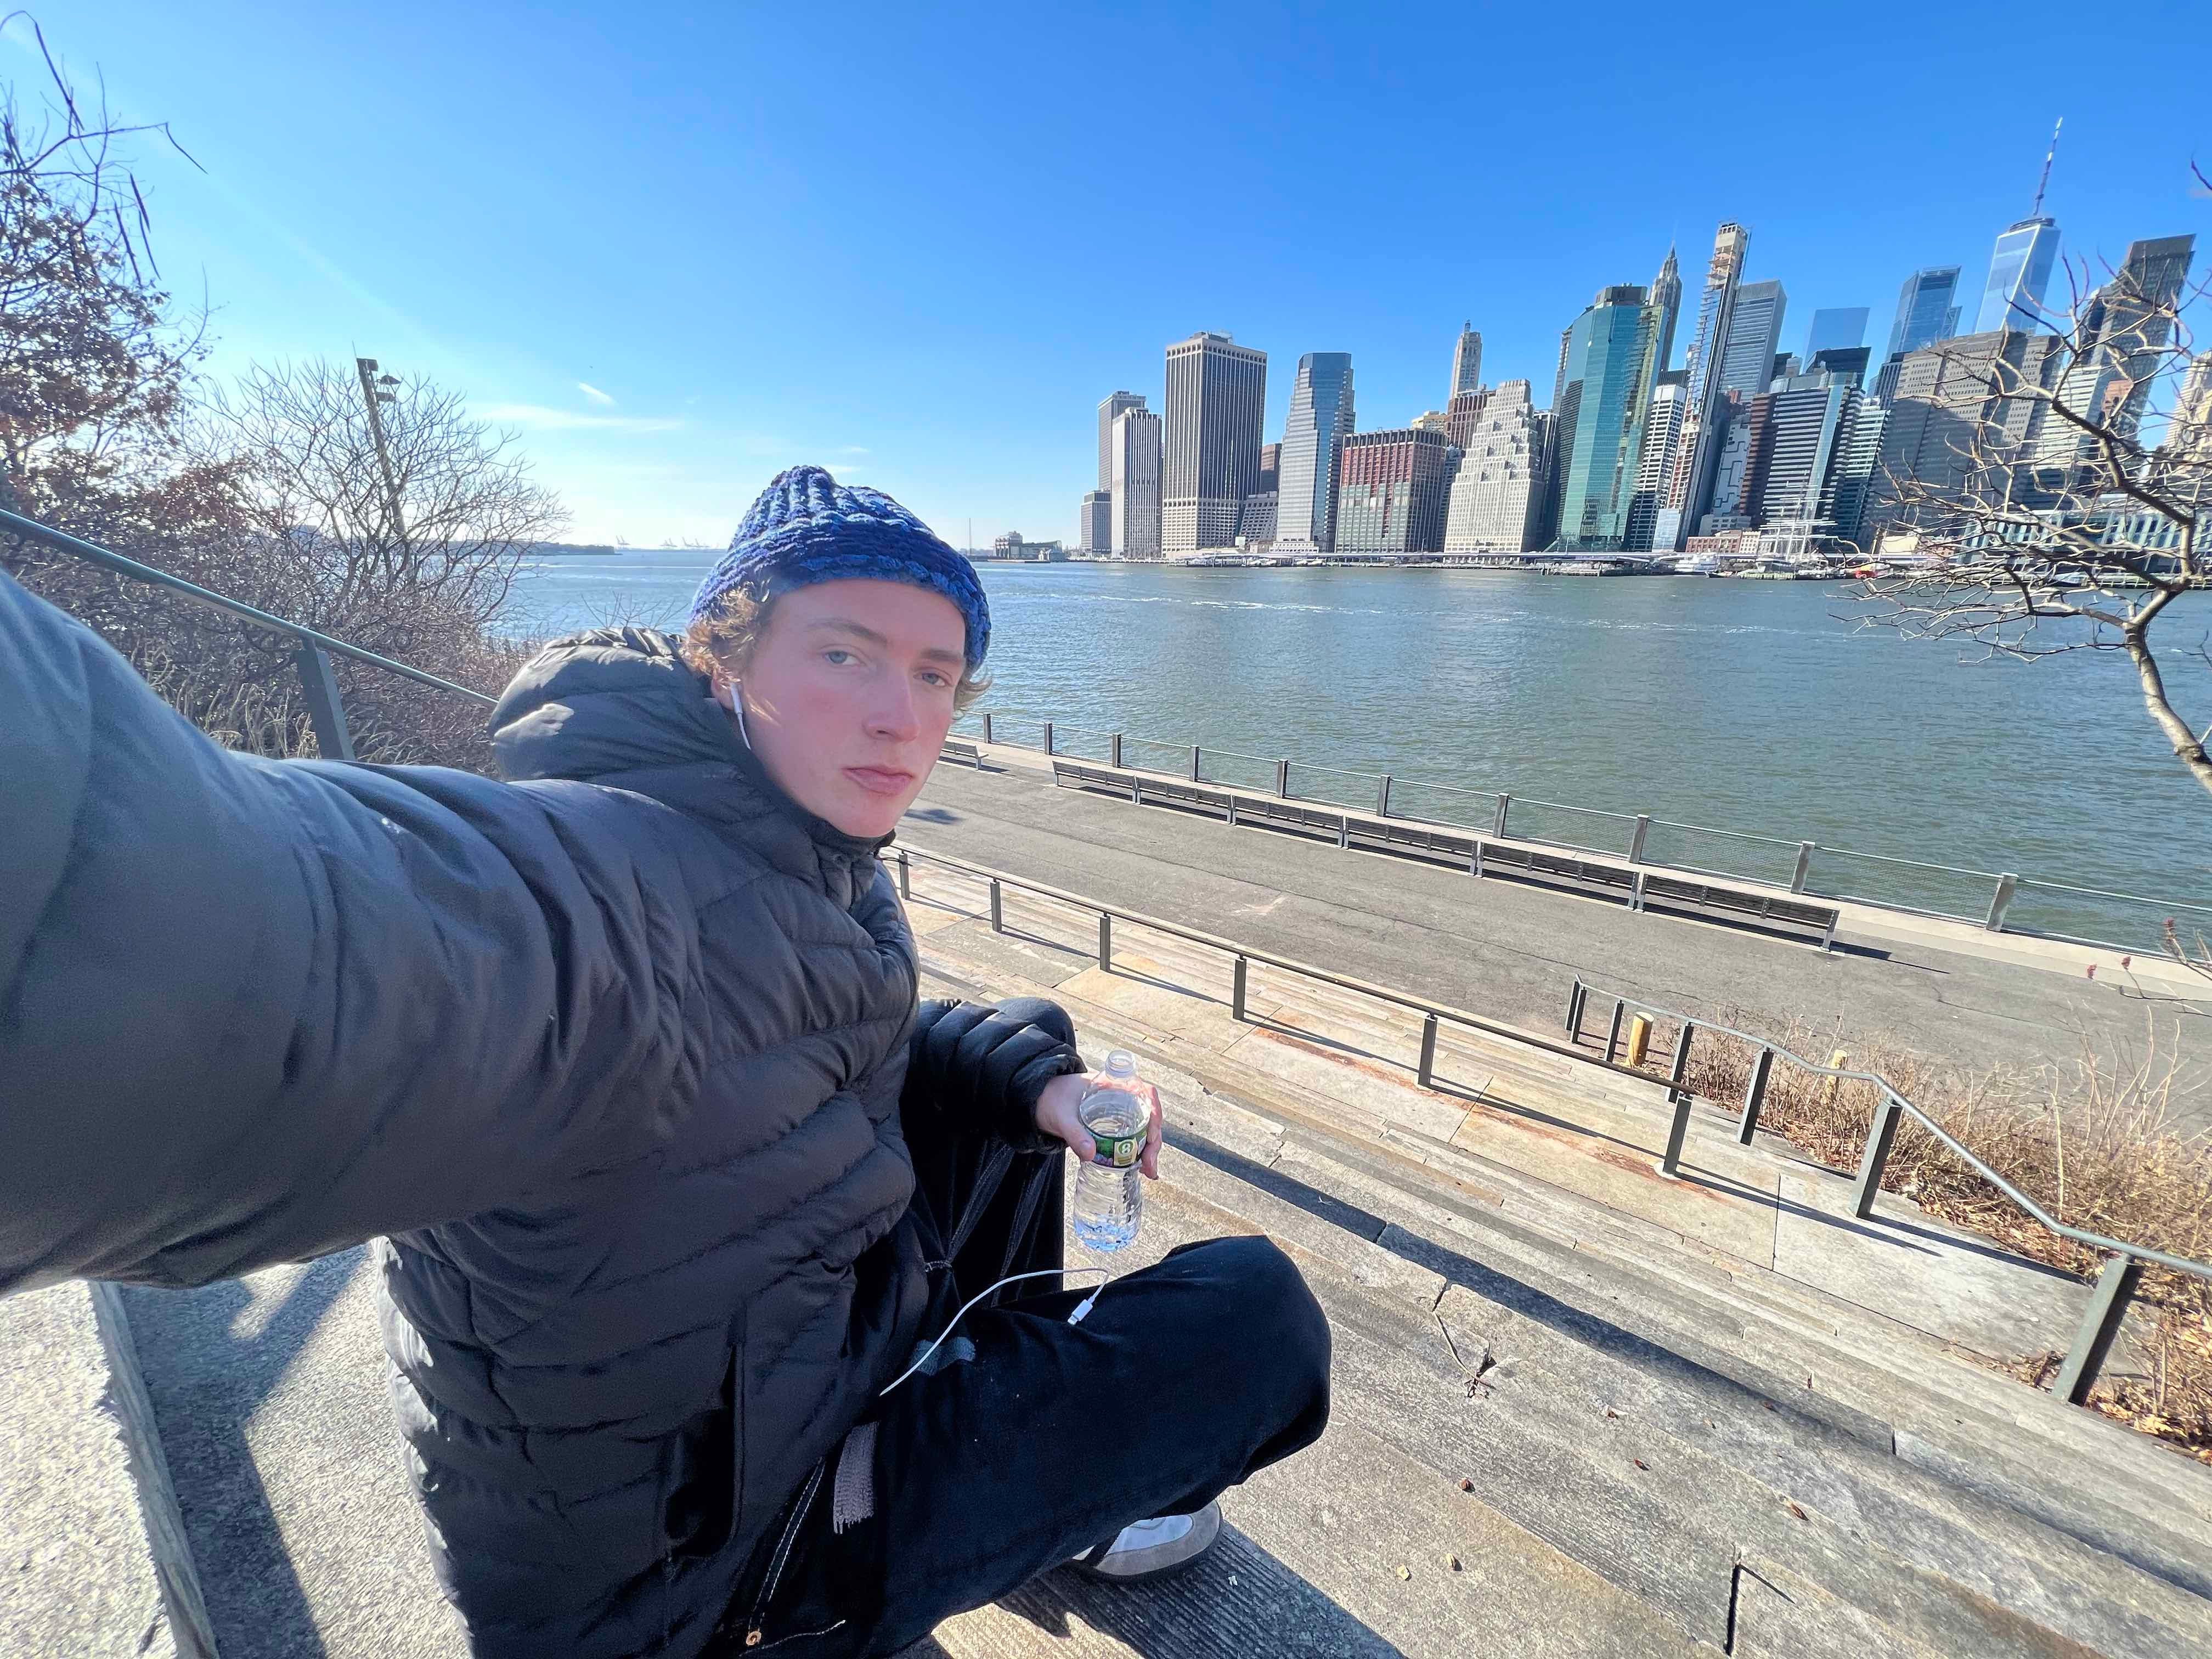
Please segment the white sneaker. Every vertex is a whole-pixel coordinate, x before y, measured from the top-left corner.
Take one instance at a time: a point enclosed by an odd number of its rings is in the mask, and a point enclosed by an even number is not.
[[[1128,1583],[1160,1577],[1186,1569],[1212,1550],[1219,1537],[1223,1517],[1218,1503],[1210,1503],[1194,1514],[1157,1517],[1132,1523],[1111,1540],[1073,1557],[1067,1564],[1085,1575],[1115,1583]]]

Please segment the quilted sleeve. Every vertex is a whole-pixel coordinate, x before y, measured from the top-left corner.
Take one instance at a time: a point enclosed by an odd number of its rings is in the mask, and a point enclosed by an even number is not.
[[[264,761],[222,750],[156,698],[114,651],[80,625],[0,575],[0,1294],[77,1275],[194,1285],[492,1208],[585,1170],[649,1154],[686,1099],[669,928],[642,908],[666,878],[639,850],[556,811],[543,794],[451,771]]]

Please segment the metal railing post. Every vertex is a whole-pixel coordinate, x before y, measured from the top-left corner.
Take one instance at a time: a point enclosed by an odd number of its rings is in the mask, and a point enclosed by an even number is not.
[[[1341,814],[1340,817],[1340,831],[1339,844],[1340,849],[1348,849],[1350,845],[1349,832],[1349,814]]]
[[[1386,818],[1390,816],[1390,798],[1392,781],[1391,775],[1384,775],[1381,780],[1376,811],[1377,817]]]
[[[1627,860],[1632,864],[1639,864],[1643,861],[1645,842],[1651,820],[1648,813],[1637,817]]]
[[[1421,1087],[1427,1088],[1432,1085],[1435,1057],[1438,1030],[1438,1018],[1432,1012],[1425,1016],[1417,1081]]]
[[[2120,1255],[2108,1262],[2099,1277],[2080,1327],[2056,1383],[2054,1390],[2072,1405],[2085,1405],[2111,1349],[2120,1331],[2142,1271],[2142,1264],[2133,1257]]]
[[[1123,769],[1123,734],[1118,731],[1109,736],[1109,763],[1114,769]]]
[[[1626,1007],[1625,999],[1616,998],[1615,1006],[1611,1017],[1605,1051],[1605,1061],[1609,1065],[1616,1063]]]
[[[1692,1097],[1685,1084],[1687,1066],[1695,1026],[1685,1020],[1679,1033],[1668,1085],[1668,1097],[1674,1111],[1661,1167],[1663,1173],[1671,1176],[1678,1173],[1689,1123]]]
[[[1752,1145],[1759,1114],[1769,1084],[1775,1053],[1771,1047],[1763,1047],[1755,1061],[1747,1090],[1737,1137],[1740,1145]]]
[[[320,757],[325,759],[350,761],[356,758],[341,697],[328,655],[316,644],[302,642],[295,658],[295,666],[303,689]]]
[[[1249,960],[1240,954],[1235,958],[1232,984],[1232,1018],[1240,1023],[1245,1021]]]
[[[1493,826],[1493,835],[1501,839],[1506,836],[1507,824],[1511,797],[1510,793],[1502,793],[1498,796]]]
[[[1194,744],[1191,748],[1190,772],[1189,775],[1192,781],[1196,782],[1200,781],[1200,747]]]
[[[983,741],[988,743],[994,741],[993,714],[988,710],[983,712],[981,716],[983,726]]]
[[[902,898],[910,900],[912,896],[910,872],[911,864],[906,851],[901,848],[897,854],[899,887]]]
[[[989,916],[991,930],[995,933],[1003,931],[1002,891],[1000,880],[993,877],[988,882]]]
[[[1102,911],[1098,918],[1097,931],[1097,964],[1102,970],[1110,972],[1112,963],[1112,919],[1110,914]]]
[[[1571,1040],[1578,1039],[1583,1003],[1588,988],[1577,975],[1572,981],[1564,1025]]]
[[[1794,893],[1804,893],[1808,878],[1810,863],[1817,844],[1811,842],[1801,842],[1790,890]]]
[[[2001,933],[2004,931],[2003,923],[2005,915],[2016,890],[2018,878],[2016,874],[2008,872],[2000,875],[1984,925],[1986,932]]]
[[[1049,757],[1054,752],[1054,726],[1053,721],[1048,720],[1043,723],[1044,741],[1043,745],[1045,754]]]
[[[1289,799],[1288,781],[1290,763],[1287,759],[1279,759],[1276,764],[1276,795],[1281,799]]]
[[[1896,1097],[1886,1096],[1872,1122],[1853,1192],[1852,1214],[1858,1218],[1869,1218],[1872,1215],[1881,1178],[1902,1115],[1902,1108]]]

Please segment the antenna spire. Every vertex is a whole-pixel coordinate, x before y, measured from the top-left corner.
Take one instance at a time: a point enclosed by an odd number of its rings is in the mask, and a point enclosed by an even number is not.
[[[2055,124],[2050,146],[2047,151],[2033,204],[2028,218],[2033,219],[2040,216],[2043,201],[2045,194],[2060,130],[2063,126],[2063,116]]]

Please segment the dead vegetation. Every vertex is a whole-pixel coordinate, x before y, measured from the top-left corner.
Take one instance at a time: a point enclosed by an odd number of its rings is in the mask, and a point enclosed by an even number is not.
[[[1844,1064],[1878,1074],[2062,1224],[2186,1258],[2212,1261],[2212,1129],[2185,1130],[2180,1118],[2185,1096],[2208,1081],[2181,1060],[2179,1031],[2152,1021],[2139,1049],[2106,1056],[2085,1048],[2073,1063],[1966,1073],[1902,1054],[1854,1050]],[[2148,1335],[2142,1352],[2125,1359],[2117,1349],[2090,1402],[2105,1413],[2212,1462],[2212,1281],[2152,1267],[2137,1290]],[[1990,1237],[2026,1257],[2091,1279],[2106,1255],[2048,1231],[1908,1115],[1895,1139],[1881,1185],[1939,1219]],[[1821,1164],[1855,1174],[1880,1097],[1871,1085],[1820,1079],[1778,1061],[1759,1121]],[[1693,1041],[1686,1079],[1699,1097],[1740,1107],[1757,1051],[1750,1044],[1705,1033]],[[1833,1046],[1801,1027],[1772,1034],[1778,1046],[1826,1060]],[[2057,1374],[2063,1354],[2021,1355],[2014,1368],[2026,1381],[2044,1385]]]

